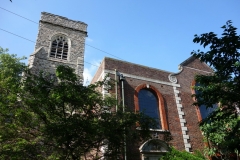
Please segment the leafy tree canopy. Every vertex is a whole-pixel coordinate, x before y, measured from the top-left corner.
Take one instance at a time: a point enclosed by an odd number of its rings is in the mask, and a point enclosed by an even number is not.
[[[235,152],[235,153],[239,154],[240,148],[240,116],[239,118],[240,97],[240,37],[237,33],[237,28],[233,26],[231,21],[227,21],[226,25],[221,27],[223,30],[222,37],[218,37],[215,33],[211,32],[199,35],[195,35],[193,42],[198,43],[209,50],[205,52],[198,50],[191,53],[202,61],[211,66],[213,70],[213,74],[203,75],[197,75],[195,78],[197,83],[201,85],[193,87],[199,92],[195,95],[197,102],[193,104],[200,106],[204,105],[208,107],[212,107],[214,103],[219,105],[218,109],[214,112],[207,118],[202,121],[200,125],[202,131],[207,140],[211,141],[210,145],[209,154],[213,154],[218,153],[218,154],[228,156]]]
[[[87,86],[83,86],[72,68],[64,66],[59,66],[56,71],[55,75],[46,73],[32,74],[16,55],[9,55],[6,50],[1,49],[0,58],[0,97],[1,101],[0,124],[0,159],[80,159],[80,157],[89,157],[92,159],[99,159],[104,155],[112,159],[117,159],[123,154],[124,138],[130,141],[137,141],[145,138],[149,138],[149,126],[152,126],[154,120],[150,118],[139,124],[142,130],[138,131],[132,129],[145,115],[141,113],[137,114],[130,111],[122,112],[113,112],[112,107],[116,105],[116,100],[111,97],[103,98],[102,94],[96,90],[107,82],[103,81]],[[98,154],[100,150],[104,150],[103,154]],[[24,76],[21,75],[24,70]]]
[[[162,158],[161,156],[160,160],[206,160],[206,159],[202,154],[201,152],[197,151],[193,153],[190,153],[186,151],[179,151],[174,148],[171,148],[171,151],[167,153]]]

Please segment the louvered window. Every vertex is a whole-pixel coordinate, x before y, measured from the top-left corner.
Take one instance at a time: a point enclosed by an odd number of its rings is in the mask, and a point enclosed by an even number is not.
[[[50,57],[61,59],[67,60],[68,52],[68,43],[66,39],[64,39],[66,38],[62,36],[58,36],[57,38],[52,41],[51,51],[50,53]]]

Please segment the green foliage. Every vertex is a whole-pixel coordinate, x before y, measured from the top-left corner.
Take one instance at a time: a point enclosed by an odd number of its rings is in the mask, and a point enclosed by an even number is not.
[[[0,116],[0,159],[9,159],[9,155],[13,159],[19,159],[22,157],[31,157],[40,153],[38,150],[38,140],[34,134],[36,133],[35,129],[30,129],[38,123],[34,117],[33,113],[27,111],[27,108],[23,106],[21,101],[19,95],[22,91],[22,73],[26,68],[25,64],[21,61],[26,58],[19,58],[15,55],[11,55],[7,53],[9,51],[0,47],[0,111],[1,109]]]
[[[21,75],[26,66],[20,61],[26,58],[22,57],[24,58],[17,58],[16,55],[12,55],[8,54],[7,55],[8,49],[4,50],[4,49],[0,47],[0,92],[1,92],[0,97],[0,106],[7,105],[11,105],[16,102],[17,97],[16,93],[18,92],[19,87],[21,84]]]
[[[227,21],[226,25],[223,26],[223,32],[222,37],[218,38],[217,35],[212,32],[199,35],[195,35],[193,42],[198,43],[204,47],[209,48],[209,51],[203,52],[199,50],[197,51],[193,51],[192,54],[198,58],[203,62],[209,64],[212,68],[214,72],[213,74],[205,75],[196,75],[195,80],[201,85],[194,88],[199,91],[200,91],[197,95],[193,95],[199,100],[194,104],[199,106],[203,104],[210,108],[214,104],[218,104],[219,108],[214,112],[207,118],[201,122],[200,127],[205,136],[210,142],[210,148],[208,153],[211,154],[219,153],[226,156],[240,151],[240,120],[239,116],[240,98],[240,51],[239,53],[240,45],[240,37],[236,31],[238,29],[233,26],[231,21]]]
[[[6,50],[1,49],[0,60],[0,89],[1,93],[0,132],[0,159],[79,159],[86,156],[92,159],[100,159],[103,155],[98,152],[100,148],[106,146],[105,155],[112,159],[118,159],[123,153],[123,144],[124,135],[126,135],[128,141],[135,142],[141,139],[149,138],[149,132],[148,128],[153,125],[153,120],[149,119],[139,124],[142,129],[140,132],[132,129],[145,115],[141,113],[137,114],[127,110],[124,113],[120,110],[114,113],[112,107],[116,105],[116,100],[111,97],[103,97],[101,93],[96,90],[107,82],[100,82],[87,86],[83,86],[79,78],[74,72],[72,68],[64,66],[59,66],[56,71],[56,76],[43,72],[36,75],[31,73],[21,61],[22,59],[18,58],[14,55],[9,55]],[[24,70],[24,77],[21,76]]]
[[[194,153],[193,154],[185,151],[179,151],[174,148],[171,148],[171,151],[170,151],[165,155],[159,159],[162,160],[206,160],[206,158],[200,153],[202,152],[197,151]]]

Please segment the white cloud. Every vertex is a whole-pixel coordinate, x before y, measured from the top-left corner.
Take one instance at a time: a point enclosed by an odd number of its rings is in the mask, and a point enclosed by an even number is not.
[[[93,39],[87,37],[86,40],[86,41],[91,42],[93,42]]]
[[[84,83],[82,83],[86,86],[89,85],[95,73],[98,68],[97,66],[99,66],[101,61],[102,60],[95,60],[91,62],[90,63],[92,64],[86,63],[85,62],[83,75],[84,79]]]

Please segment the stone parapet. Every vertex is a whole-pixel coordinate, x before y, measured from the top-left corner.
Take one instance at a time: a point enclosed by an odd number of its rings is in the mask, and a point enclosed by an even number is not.
[[[87,34],[87,24],[83,22],[79,21],[72,20],[65,17],[60,16],[45,12],[42,12],[41,15],[41,21],[57,25],[65,27],[70,28],[77,30],[86,32]]]

